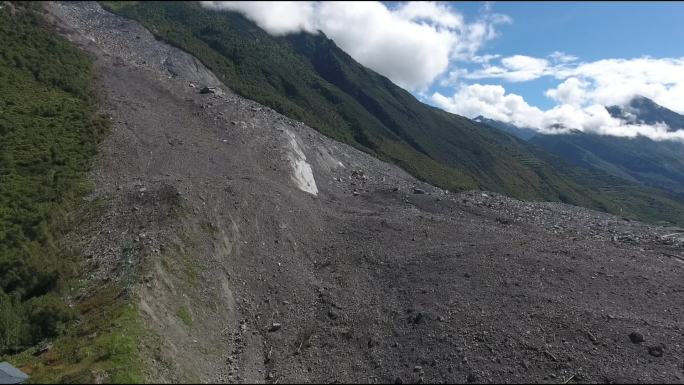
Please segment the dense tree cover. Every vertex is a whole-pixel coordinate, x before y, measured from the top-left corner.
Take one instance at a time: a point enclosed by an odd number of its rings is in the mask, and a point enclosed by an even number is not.
[[[94,106],[91,86],[91,65],[87,56],[43,27],[37,14],[38,4],[4,5],[0,11],[0,159],[0,351],[14,350],[58,333],[63,324],[75,315],[60,297],[61,284],[74,260],[60,244],[67,222],[65,218],[87,190],[86,175],[98,145],[107,130],[106,119],[98,115]]]
[[[561,201],[652,221],[684,222],[684,204],[656,189],[644,189],[636,184],[604,174],[571,167],[566,162],[532,145],[492,128],[421,103],[408,92],[398,87],[386,78],[360,65],[321,33],[316,35],[304,33],[276,37],[270,35],[238,13],[208,11],[195,2],[102,2],[105,8],[140,22],[158,37],[196,56],[237,93],[266,105],[291,118],[302,121],[326,135],[349,144],[398,165],[418,178],[448,189],[482,189],[499,192],[522,199]]]

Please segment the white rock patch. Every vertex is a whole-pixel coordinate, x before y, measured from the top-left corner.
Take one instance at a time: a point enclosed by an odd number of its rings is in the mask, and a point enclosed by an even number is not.
[[[295,134],[288,130],[285,131],[290,140],[290,144],[293,151],[288,156],[293,169],[292,179],[299,189],[314,195],[318,195],[318,190],[310,164],[306,160],[306,156],[298,144]]]

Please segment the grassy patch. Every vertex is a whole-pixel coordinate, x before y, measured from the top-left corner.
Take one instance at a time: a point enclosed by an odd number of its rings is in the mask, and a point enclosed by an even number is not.
[[[162,253],[160,260],[164,269],[190,288],[194,288],[198,284],[199,276],[199,269],[194,258],[194,254],[197,247],[199,238],[210,229],[214,229],[209,225],[200,225],[200,229],[196,229],[184,232],[177,241],[169,244]]]
[[[140,319],[136,305],[128,298],[130,293],[112,287],[103,289],[79,305],[77,310],[82,314],[78,323],[72,325],[68,330],[53,341],[53,348],[38,355],[37,348],[31,348],[18,355],[5,358],[29,374],[31,383],[140,383],[144,381],[144,367],[141,359],[140,342],[145,335],[144,327]]]
[[[181,319],[186,326],[191,327],[192,325],[192,318],[187,308],[183,306],[181,306],[177,311],[176,315]]]

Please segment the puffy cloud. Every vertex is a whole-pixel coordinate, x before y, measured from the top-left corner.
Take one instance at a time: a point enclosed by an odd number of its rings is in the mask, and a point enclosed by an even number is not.
[[[465,78],[472,79],[497,78],[502,78],[508,81],[515,82],[529,81],[540,77],[546,75],[550,67],[549,62],[545,59],[538,58],[522,55],[516,55],[507,57],[500,59],[500,66],[485,64],[481,69],[465,74]]]
[[[518,95],[505,93],[503,87],[496,88],[496,98],[491,98],[492,86],[471,85],[458,87],[453,97],[446,97],[440,94],[433,94],[432,101],[445,109],[471,117],[481,114],[490,118],[547,131],[552,127],[563,127],[602,134],[632,137],[639,134],[655,139],[681,139],[684,134],[684,130],[667,133],[667,127],[636,124],[611,117],[604,106],[624,105],[637,95],[644,96],[667,108],[684,114],[684,58],[664,58],[606,59],[593,62],[577,62],[575,57],[561,52],[555,52],[549,55],[550,60],[520,55],[511,56],[484,62],[479,69],[472,71],[462,69],[452,70],[448,79],[451,85],[474,79],[501,79],[513,82],[530,81],[544,76],[557,79],[561,82],[554,87],[546,90],[545,95],[559,103],[552,108],[542,111],[529,105]],[[515,108],[510,108],[511,100],[516,100]],[[494,103],[485,107],[483,103]]]
[[[684,58],[652,58],[648,57],[629,59],[607,59],[585,63],[576,63],[574,58],[560,52],[554,52],[550,56],[554,64],[545,59],[519,55],[501,58],[497,64],[484,63],[481,68],[473,71],[460,70],[458,79],[501,79],[514,82],[528,81],[547,76],[564,81],[556,87],[545,92],[547,96],[562,103],[617,105],[623,104],[636,95],[641,95],[652,99],[657,103],[680,113],[684,113]]]
[[[578,60],[576,56],[564,53],[564,52],[559,51],[555,51],[549,55],[549,58],[556,63],[569,63]]]
[[[666,58],[658,59],[645,57],[633,59],[608,59],[587,63],[582,63],[572,68],[558,69],[554,75],[558,78],[563,78],[571,76],[583,79],[591,84],[586,95],[586,101],[607,105],[618,104],[623,104],[637,94],[653,99],[657,103],[680,113],[684,113],[684,58]]]
[[[483,55],[476,55],[470,58],[470,61],[474,63],[485,64],[483,63],[488,63],[493,60],[501,57],[501,55],[495,54],[487,54]]]
[[[507,16],[487,13],[473,23],[465,22],[463,16],[451,7],[441,3],[429,2],[409,2],[391,7],[379,2],[243,2],[203,1],[203,5],[211,9],[239,11],[270,33],[278,35],[302,31],[314,32],[321,30],[346,52],[362,64],[387,77],[397,84],[410,90],[422,90],[432,84],[436,78],[446,72],[453,60],[466,60],[474,56],[483,44],[497,35],[495,25],[511,22]]]
[[[574,106],[581,105],[586,99],[587,92],[586,87],[588,86],[587,82],[574,77],[570,77],[556,87],[548,90],[544,93],[549,97],[563,104],[569,104]]]
[[[224,1],[202,1],[201,4],[207,8],[215,10],[231,10],[240,12],[249,16],[258,23],[261,28],[274,35],[280,35],[300,31],[316,32],[314,18],[316,3],[308,1],[297,2],[277,1],[252,2],[248,1],[222,2]]]
[[[513,22],[508,16],[491,13],[491,3],[485,3],[478,19],[469,23],[453,7],[437,2],[384,3],[380,2],[241,2],[203,1],[204,6],[215,10],[223,9],[241,12],[271,34],[278,35],[302,31],[315,33],[320,29],[360,63],[386,76],[399,85],[447,110],[471,117],[482,115],[521,126],[534,127],[544,130],[573,129],[620,136],[646,135],[655,139],[680,138],[684,132],[668,133],[666,127],[638,125],[612,118],[603,106],[624,104],[636,95],[643,95],[672,110],[684,113],[684,58],[664,58],[608,59],[581,63],[576,56],[556,50],[544,58],[521,55],[503,57],[493,54],[477,55],[484,43],[497,36],[496,26]],[[509,93],[500,85],[462,84],[467,80],[500,79],[511,82],[526,82],[542,77],[556,78],[559,83],[544,93],[558,104],[552,108],[542,110],[527,103],[522,96]],[[428,86],[434,84],[436,79],[443,88],[454,84],[458,87],[451,97],[437,92],[426,98]],[[459,61],[480,67],[472,70],[456,65]]]
[[[471,118],[479,115],[524,127],[541,127],[544,119],[544,113],[536,107],[530,106],[520,95],[512,94],[506,94],[504,87],[497,85],[489,85],[474,84],[461,86],[453,96],[447,97],[436,91],[431,98],[434,103],[445,110]]]
[[[407,20],[416,21],[424,20],[429,23],[448,28],[462,28],[464,25],[464,21],[462,15],[452,12],[446,5],[432,2],[410,2],[404,4],[398,8],[396,12],[397,16]]]
[[[472,84],[459,87],[453,96],[449,97],[437,92],[432,95],[431,99],[433,103],[448,111],[473,118],[479,115],[509,123],[522,127],[530,127],[546,133],[562,133],[571,130],[577,130],[605,135],[628,137],[634,137],[640,135],[648,137],[654,140],[684,140],[684,130],[669,133],[666,125],[655,125],[635,124],[614,118],[610,115],[603,105],[594,103],[586,105],[581,105],[577,103],[563,103],[545,111],[530,105],[519,95],[506,92],[501,85],[490,85]],[[575,100],[574,92],[582,87],[580,82],[576,79],[562,83],[567,87],[558,87],[554,95],[560,99]]]

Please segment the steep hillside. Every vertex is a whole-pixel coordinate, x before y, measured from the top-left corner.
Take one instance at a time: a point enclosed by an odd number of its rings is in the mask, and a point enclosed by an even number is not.
[[[489,126],[495,128],[526,141],[530,140],[534,136],[538,133],[536,129],[525,127],[519,127],[512,124],[490,119],[482,116],[478,116],[472,120]]]
[[[623,179],[667,190],[684,197],[684,143],[673,141],[654,141],[646,137],[628,138],[579,133],[556,135],[535,135],[530,142],[558,155],[574,164],[588,169],[599,170]]]
[[[99,144],[107,129],[107,122],[96,113],[92,91],[90,62],[85,55],[45,28],[36,14],[37,6],[33,4],[12,4],[3,2],[0,11],[0,106],[0,354],[17,351],[58,334],[66,322],[78,315],[62,300],[82,256],[64,237],[76,226],[75,215],[87,215],[90,208],[80,200],[88,190],[86,175]]]
[[[586,182],[603,181],[603,174],[577,180],[574,173],[565,173],[569,167],[560,159],[546,162],[547,154],[537,155],[538,149],[499,131],[421,103],[410,94],[376,73],[360,65],[323,35],[298,34],[274,38],[237,13],[207,11],[194,2],[103,2],[110,10],[139,21],[160,38],[196,56],[239,94],[262,103],[291,118],[302,121],[328,136],[349,144],[398,165],[420,179],[451,190],[476,188],[499,192],[522,199],[562,201],[644,219],[677,222],[684,217],[684,206],[656,190],[640,191],[637,185],[615,180],[610,183],[611,196],[598,192],[605,190],[604,186]],[[635,199],[636,195],[654,197],[646,202]]]
[[[565,134],[542,134],[528,128],[519,128],[514,125],[478,116],[477,121],[511,134],[538,146],[581,168],[606,175],[611,175],[614,179],[628,181],[665,190],[681,198],[684,193],[684,143],[677,141],[655,141],[643,136],[632,138],[599,135],[577,131]],[[606,107],[613,117],[635,124],[667,124],[669,131],[684,129],[684,116],[658,105],[649,99],[637,96],[624,106]]]
[[[71,337],[8,358],[31,374],[36,382],[116,382],[145,380],[149,382],[257,382],[262,383],[361,382],[671,382],[681,381],[683,310],[680,306],[683,230],[655,227],[560,203],[523,202],[486,191],[453,193],[422,183],[395,166],[329,138],[258,103],[236,95],[192,57],[155,39],[140,25],[103,11],[96,3],[47,3],[57,30],[92,55],[102,110],[111,117],[111,133],[101,145],[101,158],[89,178],[96,187],[88,198],[102,202],[102,211],[83,233],[73,234],[89,257],[81,272],[87,285],[75,287],[74,304],[100,317],[98,330],[87,316]],[[90,296],[99,287],[114,287],[109,298],[128,303],[124,313],[110,314],[104,297]],[[214,83],[222,92],[200,93],[197,83]]]

